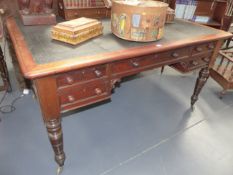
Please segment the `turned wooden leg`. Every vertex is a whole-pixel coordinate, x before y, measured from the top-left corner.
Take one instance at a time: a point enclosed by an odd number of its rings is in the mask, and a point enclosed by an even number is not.
[[[44,121],[47,129],[48,135],[49,138],[55,155],[55,160],[59,166],[57,173],[60,174],[61,171],[65,161],[65,154],[63,150],[63,136],[61,122],[60,110],[60,106],[59,99],[57,93],[57,87],[56,78],[52,77],[47,77],[35,80],[36,90],[40,105],[43,116]]]
[[[197,79],[195,87],[194,92],[191,98],[191,108],[194,109],[194,105],[198,99],[198,97],[201,91],[207,80],[209,76],[209,68],[207,67],[203,68],[202,68],[199,73],[199,77]]]
[[[226,49],[228,49],[231,41],[233,39],[231,38],[229,39],[227,39],[226,44]]]
[[[65,154],[63,150],[63,136],[61,124],[61,119],[53,119],[45,122],[49,138],[55,154],[55,160],[59,166],[59,167],[63,167],[64,165],[65,158]]]

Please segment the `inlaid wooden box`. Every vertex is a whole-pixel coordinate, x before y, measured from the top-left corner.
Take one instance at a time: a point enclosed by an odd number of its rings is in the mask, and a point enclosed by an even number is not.
[[[74,45],[78,44],[94,37],[101,35],[103,31],[103,27],[101,22],[95,19],[87,18],[83,17],[77,19],[65,22],[60,23],[52,28],[52,31],[51,31],[53,39],[67,43]]]

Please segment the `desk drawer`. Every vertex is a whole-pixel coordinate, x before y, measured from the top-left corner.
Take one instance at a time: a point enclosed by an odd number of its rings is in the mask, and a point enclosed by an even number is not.
[[[192,48],[192,56],[194,56],[204,54],[208,52],[212,52],[214,50],[216,43],[214,42],[210,42],[212,43],[207,43],[195,46]]]
[[[159,66],[163,64],[168,64],[173,62],[176,60],[188,58],[191,51],[191,48],[189,47],[187,48],[180,49],[169,51],[171,52],[164,52],[156,54],[146,55],[147,56],[138,57],[126,60],[113,63],[112,64],[112,71],[113,75],[120,75],[122,76],[131,74],[135,73],[140,72],[144,69],[154,68]]]
[[[57,82],[58,88],[64,87],[85,81],[87,81],[100,78],[106,77],[106,65],[100,65],[102,66],[98,66],[84,69],[76,71],[68,72],[69,73],[59,74],[57,77]]]
[[[204,67],[208,65],[212,55],[212,53],[207,53],[199,56],[195,56],[191,57],[192,58],[185,61],[182,61],[182,62],[170,65],[170,66],[174,68],[180,72],[182,73],[186,73],[194,70],[197,69]]]
[[[108,80],[106,79],[101,79],[99,80],[91,81],[91,82],[74,85],[66,88],[60,89],[58,90],[58,94],[60,101],[61,107],[64,111],[64,109],[69,109],[70,107],[75,108],[85,105],[90,104],[100,100],[109,96],[110,94],[110,85]]]

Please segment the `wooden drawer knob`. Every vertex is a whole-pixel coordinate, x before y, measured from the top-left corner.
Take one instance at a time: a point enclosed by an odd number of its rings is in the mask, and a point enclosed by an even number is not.
[[[199,65],[198,64],[198,62],[196,61],[192,61],[191,64],[195,66]]]
[[[211,60],[207,57],[206,57],[202,59],[204,60],[202,61],[205,61],[207,63]]]
[[[97,77],[101,77],[102,76],[102,72],[98,70],[95,70],[94,72],[96,76]]]
[[[153,58],[158,58],[158,54],[155,54]]]
[[[137,62],[132,62],[132,66],[135,67],[139,67],[139,63]]]
[[[74,102],[75,101],[75,97],[71,95],[68,95],[67,97],[69,102]]]
[[[99,88],[95,88],[95,92],[97,96],[98,95],[102,94],[102,90]]]
[[[74,83],[74,79],[72,77],[68,76],[67,75],[66,80],[68,84],[73,84]]]
[[[172,52],[172,57],[176,57],[175,58],[179,57],[179,54],[175,52],[173,54]]]
[[[208,47],[210,49],[214,49],[214,44],[209,44]]]
[[[203,49],[202,47],[198,47],[197,46],[196,51],[200,52],[204,50]]]
[[[180,64],[184,67],[186,67],[187,66],[186,62],[181,62]]]

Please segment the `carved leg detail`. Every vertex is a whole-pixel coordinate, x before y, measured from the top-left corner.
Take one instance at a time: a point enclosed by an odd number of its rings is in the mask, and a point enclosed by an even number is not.
[[[203,68],[202,68],[199,73],[199,77],[197,79],[195,87],[194,92],[191,98],[191,107],[193,110],[194,106],[194,105],[198,99],[198,97],[201,91],[207,80],[209,76],[209,68],[207,67]]]
[[[65,158],[65,154],[63,150],[63,135],[61,125],[61,119],[51,119],[53,120],[46,121],[46,125],[48,133],[49,138],[53,148],[55,155],[55,161],[58,163],[59,167],[63,167],[64,165]]]
[[[4,59],[4,57],[1,47],[0,48],[0,74],[2,78],[4,85],[4,89],[8,91],[9,92],[11,91],[11,87],[10,83],[9,76],[6,63]]]

